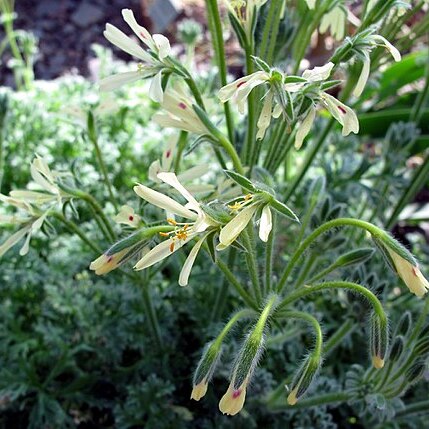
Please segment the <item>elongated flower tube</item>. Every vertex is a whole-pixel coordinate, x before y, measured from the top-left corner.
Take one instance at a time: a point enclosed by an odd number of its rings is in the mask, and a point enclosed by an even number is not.
[[[169,127],[178,129],[201,135],[211,134],[194,110],[192,106],[192,102],[180,88],[176,87],[175,89],[169,89],[165,92],[162,107],[167,113],[157,112],[153,117],[155,122],[164,127]]]
[[[387,234],[386,233],[376,237],[373,236],[374,241],[384,256],[388,264],[403,281],[412,293],[421,298],[429,291],[429,282],[423,275],[420,270],[417,262],[411,253],[397,241]]]
[[[190,193],[178,180],[174,173],[161,173],[157,175],[161,181],[169,185],[178,191],[187,201],[186,205],[182,205],[171,198],[159,192],[140,184],[135,186],[134,190],[141,198],[158,207],[176,215],[185,218],[189,222],[178,222],[173,219],[168,219],[168,223],[174,227],[174,230],[168,233],[162,233],[161,235],[169,238],[157,245],[141,258],[134,267],[138,271],[149,267],[169,256],[186,244],[195,238],[199,238],[189,254],[182,268],[179,278],[179,283],[182,287],[187,285],[192,267],[204,241],[211,231],[205,231],[212,227],[216,228],[218,225],[215,221],[205,214],[200,205]]]
[[[328,79],[335,65],[334,63],[330,62],[322,66],[307,70],[302,73],[302,79],[306,80],[301,82],[285,84],[286,89],[290,92],[296,92],[300,90],[306,91],[306,87],[311,86],[311,92],[306,97],[310,98],[311,102],[310,106],[303,114],[303,118],[298,126],[298,130],[295,137],[295,148],[299,149],[311,129],[313,123],[316,115],[317,103],[322,104],[329,112],[342,126],[342,135],[346,136],[351,133],[359,133],[359,123],[356,115],[354,111],[331,95],[327,93],[321,88],[321,84]],[[314,88],[315,83],[319,85],[319,88]]]
[[[218,96],[222,103],[233,100],[237,105],[239,111],[243,115],[247,99],[253,89],[263,84],[268,84],[269,88],[262,98],[262,109],[257,124],[258,132],[256,137],[258,141],[263,138],[271,122],[271,117],[278,118],[282,112],[282,108],[276,98],[276,93],[275,88],[272,84],[273,76],[282,78],[281,74],[277,71],[273,71],[269,72],[263,71],[258,71],[250,75],[241,78],[221,88],[218,94]]]
[[[103,33],[107,40],[125,52],[133,56],[142,61],[137,67],[137,70],[129,72],[121,73],[103,79],[100,83],[100,89],[104,91],[113,90],[125,84],[134,82],[140,79],[152,78],[149,91],[149,95],[151,99],[157,102],[162,102],[163,98],[162,81],[162,73],[170,66],[163,61],[170,55],[171,50],[169,42],[165,36],[158,34],[151,35],[146,29],[137,23],[132,11],[129,9],[123,9],[122,14],[124,19],[140,40],[149,48],[150,52],[145,51],[141,46],[113,25],[107,24],[104,33]]]
[[[382,36],[378,35],[370,35],[367,40],[368,44],[366,49],[364,48],[361,50],[360,55],[362,59],[362,70],[355,87],[353,91],[353,95],[358,98],[362,93],[364,89],[370,73],[370,53],[374,48],[379,47],[383,47],[387,49],[392,56],[395,61],[397,62],[401,60],[401,55],[399,51],[386,39]]]
[[[320,33],[325,33],[329,30],[332,36],[338,41],[342,40],[344,38],[346,25],[347,21],[347,12],[342,5],[338,5],[323,15],[319,28]]]
[[[375,311],[370,318],[370,349],[373,366],[378,369],[384,368],[385,358],[387,353],[389,340],[387,319],[380,317]]]
[[[114,221],[120,224],[124,224],[129,226],[133,228],[137,228],[140,223],[141,219],[139,215],[135,213],[134,209],[127,205],[123,205],[125,206],[121,206],[119,213],[114,217]]]
[[[320,367],[320,355],[312,352],[305,360],[297,372],[295,376],[291,385],[291,390],[287,398],[288,405],[295,405],[300,398],[306,393],[317,374]]]
[[[219,406],[220,411],[224,414],[235,415],[242,410],[245,400],[246,394],[246,390],[263,350],[264,342],[264,332],[267,320],[272,311],[277,299],[277,296],[272,296],[263,310],[255,327],[248,335],[241,349],[234,365],[231,381],[227,391],[220,401]]]

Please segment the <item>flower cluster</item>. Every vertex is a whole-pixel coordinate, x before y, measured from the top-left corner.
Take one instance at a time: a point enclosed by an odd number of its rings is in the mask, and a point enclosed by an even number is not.
[[[111,24],[107,24],[104,34],[107,40],[125,52],[142,61],[138,65],[135,71],[120,73],[103,79],[100,83],[100,88],[105,91],[115,89],[127,83],[134,82],[141,79],[152,78],[149,91],[150,98],[157,102],[162,102],[163,98],[162,79],[162,75],[172,67],[165,59],[171,54],[170,44],[167,38],[160,34],[151,35],[146,29],[138,24],[131,9],[123,9],[122,14],[124,19],[141,42],[145,44],[149,51],[145,51],[140,45],[117,28]]]
[[[31,189],[21,190],[12,190],[8,196],[0,194],[0,201],[10,205],[20,210],[17,215],[0,214],[0,224],[11,224],[20,226],[19,230],[7,239],[0,247],[0,257],[3,255],[23,238],[26,237],[24,244],[20,250],[20,255],[28,254],[30,241],[33,234],[41,228],[52,210],[61,205],[63,198],[67,198],[67,194],[59,188],[57,181],[59,177],[59,173],[52,171],[44,159],[36,155],[36,158],[32,161],[30,169],[31,176],[37,187],[36,190]]]

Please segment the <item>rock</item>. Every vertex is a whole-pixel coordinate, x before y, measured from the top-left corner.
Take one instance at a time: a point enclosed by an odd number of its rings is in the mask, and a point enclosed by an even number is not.
[[[76,11],[72,15],[71,20],[78,26],[84,28],[96,23],[101,20],[104,16],[104,14],[100,7],[90,4],[86,2],[82,2],[79,6]]]

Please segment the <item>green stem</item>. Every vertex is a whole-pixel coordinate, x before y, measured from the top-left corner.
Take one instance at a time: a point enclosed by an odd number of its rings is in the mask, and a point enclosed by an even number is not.
[[[74,233],[85,243],[96,253],[101,254],[102,250],[95,245],[93,241],[89,239],[85,233],[81,230],[81,228],[73,222],[65,218],[65,216],[61,213],[57,212],[53,212],[52,215],[53,216],[64,224],[70,232]]]
[[[283,274],[278,284],[278,293],[282,291],[291,272],[300,257],[310,245],[313,242],[321,235],[331,229],[343,226],[353,226],[367,231],[376,237],[386,233],[372,224],[361,220],[350,218],[339,218],[327,222],[316,229],[305,239],[294,253],[285,269]]]
[[[273,252],[275,239],[277,219],[276,213],[272,213],[272,229],[270,234],[268,240],[266,247],[265,260],[265,281],[264,288],[265,286],[264,292],[268,294],[271,290],[272,285],[273,265]]]
[[[95,132],[89,132],[89,138],[92,143],[94,147],[97,160],[100,167],[105,184],[108,190],[109,196],[112,203],[116,211],[118,210],[118,204],[114,195],[113,191],[113,187],[108,175],[107,167],[104,160],[100,147],[98,143],[98,138]]]
[[[260,284],[259,279],[257,261],[256,262],[255,252],[253,248],[252,241],[249,236],[248,230],[244,230],[242,234],[244,245],[247,251],[245,257],[255,296],[258,303],[262,302],[262,296]]]
[[[284,299],[278,306],[278,311],[287,307],[290,303],[316,292],[334,289],[342,289],[351,290],[364,296],[369,301],[378,317],[387,323],[387,317],[381,303],[375,295],[368,289],[358,284],[345,281],[333,281],[309,286],[303,289],[298,290],[292,293]]]
[[[240,283],[224,262],[218,257],[216,263],[219,268],[234,288],[239,295],[248,306],[256,311],[258,309],[258,305],[256,304],[254,300],[241,285]],[[207,250],[208,253],[208,249]]]
[[[191,75],[187,72],[187,76],[188,75],[185,79],[185,81],[193,95],[196,102],[203,110],[205,110],[205,106],[200,92],[194,80]]]
[[[315,142],[306,155],[304,162],[301,167],[299,171],[288,188],[285,199],[288,200],[293,195],[301,181],[304,176],[311,165],[315,157],[326,140],[326,138],[329,134],[335,122],[335,119],[330,119],[319,139]]]
[[[220,81],[222,86],[227,85],[227,69],[223,36],[223,32],[220,17],[217,0],[206,0],[206,3],[209,23],[211,23],[210,28],[212,34],[212,38],[216,54],[218,69],[219,67]],[[224,109],[229,140],[232,142],[234,141],[234,128],[229,101],[224,104]]]
[[[303,265],[301,269],[300,273],[295,283],[295,289],[298,289],[305,281],[315,262],[317,258],[316,259],[312,253],[307,259]]]
[[[213,309],[211,319],[212,321],[216,321],[220,317],[225,306],[226,301],[228,297],[228,289],[229,285],[227,280],[225,277],[222,282],[222,286],[218,290],[215,303]],[[227,266],[229,267],[233,267],[235,262],[236,254],[236,249],[231,247],[229,250],[227,261],[228,259]]]
[[[255,315],[255,311],[254,310],[244,309],[234,314],[217,337],[214,342],[218,348],[219,347],[220,347],[224,339],[235,323],[239,320],[243,318],[251,317]]]
[[[396,413],[395,418],[401,418],[406,417],[410,415],[422,413],[428,414],[429,412],[429,400],[426,400],[418,402],[406,406],[404,410],[400,410]]]
[[[236,171],[240,174],[245,175],[244,171],[240,158],[231,142],[224,136],[220,134],[216,136],[216,137],[219,143],[225,151],[226,151],[230,158]]]
[[[256,90],[250,92],[247,99],[248,112],[247,113],[247,125],[246,140],[243,146],[242,151],[242,156],[246,164],[250,165],[253,157],[254,145],[255,141],[256,119]],[[248,44],[245,46],[246,74],[248,75],[252,74],[254,70],[253,59],[252,61],[253,49],[253,44]]]
[[[142,295],[147,317],[151,327],[153,337],[156,343],[157,349],[163,349],[163,343],[161,335],[160,327],[157,315],[154,308],[152,298],[149,292],[148,287],[148,282],[145,284],[141,284],[142,288]],[[147,270],[145,273],[147,274]]]
[[[350,318],[343,323],[340,327],[329,339],[325,344],[324,351],[325,357],[332,351],[333,351],[340,342],[356,328],[356,325]]]
[[[386,224],[386,229],[391,229],[395,224],[399,216],[404,208],[415,196],[419,191],[426,183],[428,179],[429,171],[429,154],[425,158],[424,162],[419,168],[408,187],[406,188],[393,211],[389,219]]]
[[[314,353],[320,358],[322,352],[323,340],[323,336],[321,328],[319,323],[316,318],[309,314],[304,312],[296,311],[292,311],[288,312],[282,313],[282,317],[286,318],[299,319],[304,320],[310,324],[311,324],[314,329],[315,333],[315,340]]]
[[[345,391],[346,392],[339,392],[316,396],[308,399],[301,400],[296,404],[292,406],[285,403],[277,404],[268,404],[270,411],[275,412],[282,412],[286,410],[290,410],[303,409],[311,407],[319,406],[324,405],[331,405],[339,403],[346,402],[353,397],[353,393]]]
[[[177,146],[177,151],[175,156],[174,165],[174,171],[177,175],[180,171],[180,166],[182,158],[182,155],[186,145],[187,144],[188,134],[186,131],[181,131],[178,139]]]

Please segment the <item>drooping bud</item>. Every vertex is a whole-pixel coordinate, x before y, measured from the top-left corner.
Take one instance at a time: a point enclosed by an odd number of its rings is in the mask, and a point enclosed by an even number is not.
[[[254,370],[257,365],[262,352],[264,343],[263,334],[255,329],[254,331],[250,333],[246,339],[235,363],[231,381],[227,391],[222,398],[219,404],[219,409],[223,414],[234,415],[241,411],[244,404],[246,393],[246,389]]]
[[[380,317],[375,311],[370,318],[370,349],[372,360],[373,366],[378,369],[383,368],[388,347],[388,340],[389,340],[387,319],[384,317]]]
[[[288,405],[295,405],[300,398],[306,393],[317,374],[321,363],[320,355],[313,353],[308,355],[303,363],[296,373],[291,386],[291,390],[287,398]]]
[[[429,283],[421,272],[415,259],[411,253],[401,244],[386,233],[382,233],[378,237],[373,236],[374,241],[382,253],[388,263],[388,264],[403,281],[413,294],[421,298],[425,295],[429,289]]]
[[[208,343],[199,362],[193,378],[193,389],[191,395],[191,399],[198,401],[206,394],[207,390],[208,384],[214,372],[221,355],[221,344],[216,341],[212,341],[214,342]]]
[[[427,364],[424,361],[420,360],[416,362],[406,371],[405,376],[406,379],[409,384],[414,384],[419,381],[424,374],[427,368]]]
[[[364,262],[370,258],[374,254],[374,249],[370,248],[361,248],[346,253],[342,255],[337,259],[333,265],[336,267],[346,267],[351,265],[360,264]]]
[[[264,340],[264,332],[267,320],[271,312],[277,301],[277,295],[272,295],[269,299],[258,320],[254,328],[247,336],[236,360],[233,368],[231,381],[227,391],[219,402],[219,409],[223,414],[234,415],[238,413],[243,407],[245,399],[247,386],[256,367],[263,350]]]
[[[389,361],[393,362],[398,360],[402,354],[404,349],[405,344],[404,343],[404,338],[401,336],[396,336],[391,346],[389,356]]]
[[[399,321],[396,326],[395,333],[395,334],[404,336],[405,337],[407,336],[410,330],[412,323],[412,317],[410,312],[406,311],[401,317]]]

